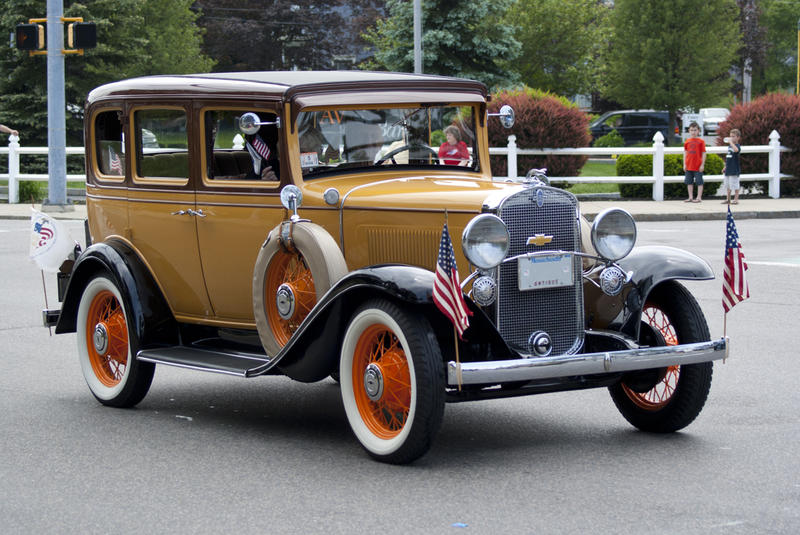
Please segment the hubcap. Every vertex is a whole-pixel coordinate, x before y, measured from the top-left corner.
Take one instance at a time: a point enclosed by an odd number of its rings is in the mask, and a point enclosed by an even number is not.
[[[278,312],[281,318],[285,320],[291,319],[293,317],[295,310],[295,302],[296,302],[293,288],[289,284],[283,283],[279,287],[276,293],[276,304]]]
[[[102,323],[98,323],[95,327],[93,335],[93,342],[95,349],[99,355],[105,355],[108,349],[109,339],[108,332],[106,326]]]
[[[383,391],[383,376],[380,367],[374,363],[370,363],[367,367],[364,373],[364,385],[366,393],[370,400],[377,401],[382,397]]]

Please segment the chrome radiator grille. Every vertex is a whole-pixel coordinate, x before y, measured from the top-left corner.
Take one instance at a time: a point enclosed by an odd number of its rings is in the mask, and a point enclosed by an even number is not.
[[[523,354],[529,354],[528,341],[531,334],[537,331],[544,331],[550,336],[553,346],[552,355],[575,353],[581,348],[583,340],[583,315],[581,265],[579,257],[573,256],[573,284],[569,286],[521,291],[519,290],[516,260],[501,264],[498,278],[497,325],[500,333],[509,345]],[[512,257],[520,254],[552,250],[579,251],[580,247],[577,201],[574,196],[558,189],[543,186],[528,188],[507,198],[500,204],[497,215],[507,224],[511,239],[508,256]],[[537,234],[552,236],[552,242],[542,246],[527,245],[528,238]]]

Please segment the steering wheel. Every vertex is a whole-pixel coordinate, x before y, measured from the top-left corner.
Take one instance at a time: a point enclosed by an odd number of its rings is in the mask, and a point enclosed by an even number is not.
[[[431,147],[421,144],[406,144],[391,151],[378,160],[374,165],[381,165],[387,160],[391,159],[392,163],[396,165],[397,163],[393,157],[404,151],[409,151],[419,149],[425,150],[431,153],[434,158],[437,165],[439,160],[438,152]]]

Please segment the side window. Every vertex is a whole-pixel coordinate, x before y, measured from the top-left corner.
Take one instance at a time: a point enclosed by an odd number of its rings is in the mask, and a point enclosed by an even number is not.
[[[134,129],[136,153],[136,167],[138,176],[150,178],[175,178],[186,179],[189,174],[187,124],[185,110],[173,109],[143,109],[134,112]]]
[[[612,128],[617,128],[623,125],[623,116],[620,114],[616,114],[608,117],[603,123]]]
[[[648,126],[648,116],[640,114],[631,114],[627,116],[626,124],[625,126],[639,127],[644,126]]]
[[[664,114],[653,114],[650,118],[651,125],[658,126],[668,126],[668,117]]]
[[[125,175],[125,160],[123,131],[121,118],[122,114],[121,110],[110,110],[96,114],[94,121],[94,147],[98,173],[104,177],[113,177],[118,180]]]
[[[210,181],[227,180],[246,180],[279,181],[279,135],[277,126],[273,124],[262,125],[255,134],[247,135],[239,131],[239,120],[242,115],[251,112],[256,113],[261,122],[270,123],[276,121],[276,115],[262,110],[232,109],[208,109],[203,112],[206,175]]]

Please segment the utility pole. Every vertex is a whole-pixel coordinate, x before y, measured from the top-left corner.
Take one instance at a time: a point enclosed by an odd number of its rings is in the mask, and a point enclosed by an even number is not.
[[[74,207],[67,203],[66,188],[66,165],[65,82],[63,44],[63,0],[47,0],[47,70],[48,110],[48,197],[43,204],[43,211],[73,211]]]
[[[414,42],[414,74],[422,74],[422,58],[421,29],[422,23],[421,0],[413,0],[413,20]]]

